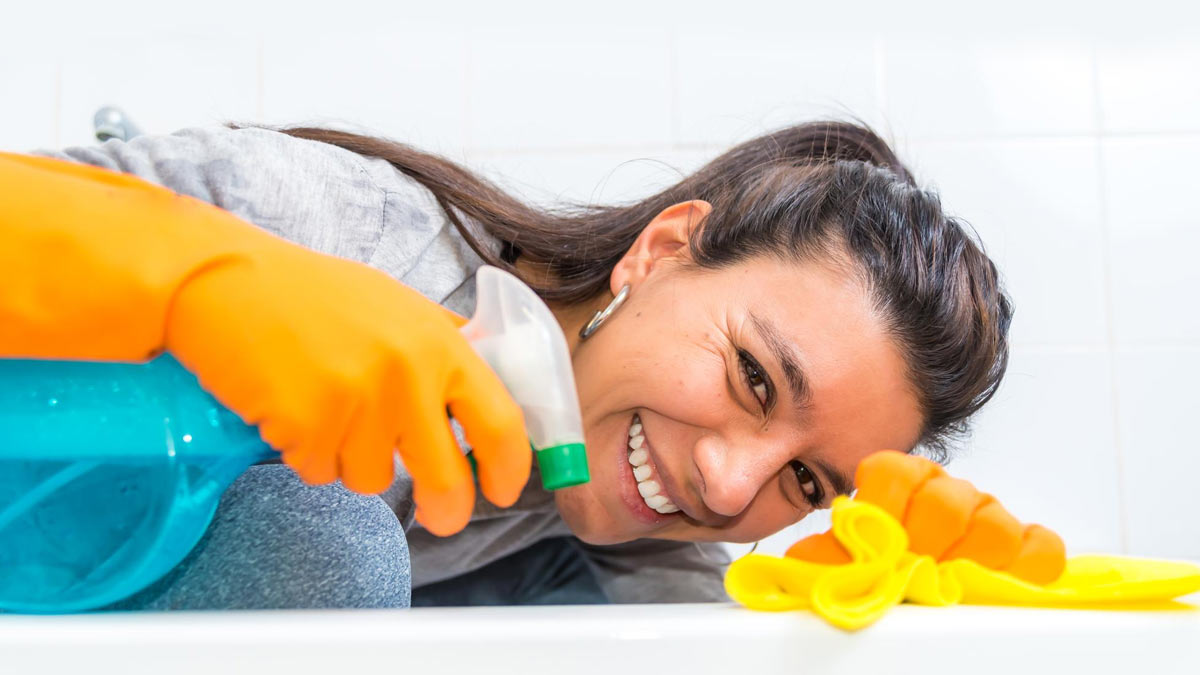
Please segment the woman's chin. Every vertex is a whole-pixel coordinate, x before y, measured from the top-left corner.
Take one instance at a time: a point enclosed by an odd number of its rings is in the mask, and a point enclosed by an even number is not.
[[[588,484],[555,491],[555,503],[560,515],[574,536],[590,545],[610,545],[624,543],[639,538],[641,534],[624,531],[611,517],[600,503],[587,492]]]

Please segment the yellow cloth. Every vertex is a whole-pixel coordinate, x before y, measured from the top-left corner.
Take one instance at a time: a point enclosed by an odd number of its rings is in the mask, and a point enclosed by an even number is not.
[[[820,564],[792,558],[750,554],[734,562],[726,573],[725,588],[733,599],[752,610],[779,611],[810,608],[835,626],[853,631],[875,622],[891,607],[903,601],[932,606],[975,604],[1042,606],[1133,607],[1136,602],[1171,599],[1200,590],[1200,566],[1191,563],[1084,554],[1068,559],[1065,572],[1054,582],[1044,585],[1029,583],[1007,573],[993,570],[965,558],[938,563],[929,555],[917,555],[908,550],[908,534],[896,519],[874,504],[838,496],[833,505],[833,533],[854,559],[851,563],[840,565]]]

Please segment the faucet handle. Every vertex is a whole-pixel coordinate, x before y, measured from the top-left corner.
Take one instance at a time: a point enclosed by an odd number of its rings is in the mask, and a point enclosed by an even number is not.
[[[112,138],[127,141],[141,133],[137,126],[132,123],[123,110],[113,106],[104,106],[97,110],[93,119],[93,124],[96,138],[100,141],[106,141]]]

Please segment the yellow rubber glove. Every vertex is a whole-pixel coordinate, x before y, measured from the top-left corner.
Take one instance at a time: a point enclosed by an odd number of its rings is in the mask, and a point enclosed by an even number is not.
[[[1051,530],[1036,524],[1024,525],[1015,518],[993,497],[976,489],[969,482],[949,476],[939,465],[925,458],[893,451],[879,451],[862,460],[856,471],[857,501],[871,502],[902,523],[907,533],[909,549],[914,553],[932,556],[936,560],[970,559],[988,567],[1006,572],[1031,583],[1046,584],[1058,578],[1066,564],[1065,546],[1060,537]],[[850,556],[831,531],[800,540],[787,551],[788,556],[820,563],[839,564],[849,562]]]
[[[142,361],[166,349],[197,376],[201,384],[247,423],[257,425],[262,436],[310,484],[340,479],[352,490],[374,494],[392,482],[396,449],[412,476],[418,520],[433,533],[446,536],[463,529],[475,502],[472,473],[450,430],[446,409],[463,425],[477,462],[483,495],[501,507],[512,505],[528,480],[532,461],[521,412],[496,376],[457,331],[456,316],[384,274],[365,265],[308,250],[259,229],[218,208],[124,174],[58,160],[0,153],[0,270],[0,354],[10,357]]]

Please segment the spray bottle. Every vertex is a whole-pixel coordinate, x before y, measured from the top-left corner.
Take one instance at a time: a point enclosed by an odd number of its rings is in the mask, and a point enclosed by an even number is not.
[[[209,526],[224,489],[251,465],[280,456],[261,440],[257,428],[246,424],[200,387],[195,377],[167,353],[145,363],[126,363],[0,359],[0,610],[33,613],[73,612],[97,608],[130,596],[165,574],[189,553]],[[545,489],[553,490],[589,481],[578,400],[566,341],[551,312],[531,290],[511,274],[485,266],[477,272],[477,310],[462,332],[499,376],[522,409]]]

